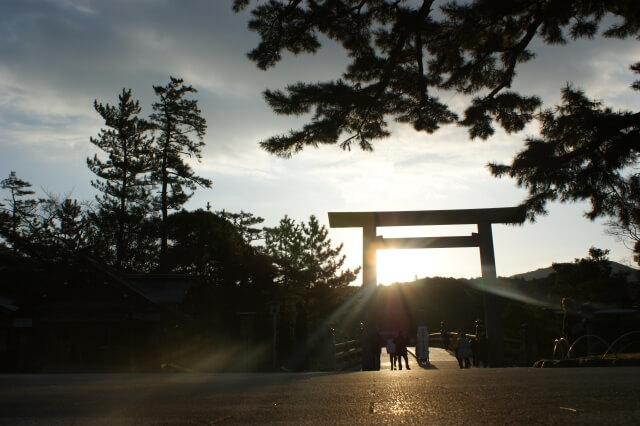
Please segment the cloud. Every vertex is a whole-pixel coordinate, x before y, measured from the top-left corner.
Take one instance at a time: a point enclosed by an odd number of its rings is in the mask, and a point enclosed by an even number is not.
[[[529,63],[520,64],[517,70],[518,74],[513,85],[514,89],[527,93],[540,95],[548,107],[560,103],[560,90],[568,83],[585,90],[589,97],[608,100],[630,90],[629,85],[634,78],[627,66],[637,61],[640,50],[635,39],[626,40],[608,39],[598,36],[591,40],[569,41],[567,45],[544,45],[537,39],[532,45],[532,49],[536,54],[536,58]]]

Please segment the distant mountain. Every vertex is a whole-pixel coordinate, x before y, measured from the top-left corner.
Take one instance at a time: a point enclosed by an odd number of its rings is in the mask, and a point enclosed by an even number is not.
[[[522,273],[510,276],[509,278],[514,278],[519,279],[530,280],[544,278],[548,276],[553,272],[553,268],[550,266],[545,268],[540,268],[530,272]],[[640,270],[630,267],[620,263],[612,261],[611,264],[612,272],[616,273],[620,272],[627,273],[629,278],[634,279],[634,274],[638,274]]]

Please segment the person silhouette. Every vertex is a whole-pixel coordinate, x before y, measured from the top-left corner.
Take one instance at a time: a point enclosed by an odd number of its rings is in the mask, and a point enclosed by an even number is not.
[[[396,353],[398,364],[398,369],[402,371],[402,357],[405,361],[406,370],[410,370],[408,361],[407,346],[408,341],[404,334],[401,329],[395,339]]]
[[[469,368],[471,363],[470,362],[470,358],[472,354],[471,352],[470,343],[464,332],[458,339],[456,348],[458,360],[459,360],[460,368]]]
[[[440,326],[440,334],[441,338],[442,346],[445,350],[449,349],[449,347],[450,341],[448,332],[445,329],[445,325],[444,321],[441,321]]]
[[[386,351],[390,358],[391,370],[395,370],[396,366],[396,346],[394,340],[395,339],[391,337],[387,339],[386,346]]]

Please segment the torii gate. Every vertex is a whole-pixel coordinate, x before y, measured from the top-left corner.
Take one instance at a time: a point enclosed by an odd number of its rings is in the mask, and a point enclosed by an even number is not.
[[[363,287],[377,285],[376,253],[378,249],[420,248],[446,248],[479,247],[482,277],[489,286],[497,278],[491,224],[496,223],[523,223],[526,217],[526,211],[521,207],[507,207],[503,208],[382,212],[329,212],[329,223],[331,228],[342,228],[357,227],[363,229],[363,259],[362,263]],[[383,238],[376,235],[377,227],[440,225],[464,225],[477,224],[477,233],[466,236],[426,237],[414,238]],[[484,292],[485,325],[489,344],[490,365],[495,367],[503,365],[503,338],[498,309],[495,298],[491,293]]]

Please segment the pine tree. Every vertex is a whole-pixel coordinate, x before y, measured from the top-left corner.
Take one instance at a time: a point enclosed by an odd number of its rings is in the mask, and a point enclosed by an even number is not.
[[[355,143],[365,150],[372,150],[372,140],[388,137],[386,118],[391,117],[398,122],[411,124],[418,131],[433,132],[443,125],[456,122],[468,128],[470,136],[485,139],[494,132],[493,124],[497,123],[508,132],[520,131],[533,118],[542,101],[535,95],[522,95],[510,89],[519,64],[532,60],[536,56],[530,48],[536,39],[545,44],[566,44],[568,39],[593,38],[605,17],[618,18],[602,33],[606,37],[625,38],[638,36],[640,28],[640,3],[634,0],[600,1],[585,0],[573,1],[537,0],[448,2],[436,8],[433,0],[414,2],[390,0],[336,0],[320,2],[312,0],[275,0],[256,5],[248,28],[260,34],[261,42],[247,55],[263,71],[276,65],[283,50],[296,54],[317,52],[321,48],[320,35],[341,45],[351,61],[341,77],[331,81],[312,83],[301,82],[287,86],[285,91],[266,90],[263,96],[277,114],[298,115],[314,112],[310,122],[301,129],[260,142],[267,151],[287,157],[309,146],[340,143],[341,148],[348,149]],[[474,97],[461,118],[437,97],[443,92],[452,91]],[[235,0],[233,8],[238,13],[253,2],[249,0]]]
[[[334,289],[344,287],[355,280],[359,270],[342,269],[346,256],[341,254],[343,244],[333,247],[328,235],[328,229],[319,223],[316,217],[311,215],[307,224],[303,222],[299,224],[287,216],[282,219],[277,227],[264,228],[266,252],[272,257],[278,273],[276,281],[284,290],[285,294],[295,295],[308,304],[313,290]]]
[[[185,98],[190,94],[198,92],[193,87],[184,85],[182,79],[170,77],[170,82],[165,86],[153,86],[155,93],[159,99],[153,105],[153,112],[150,117],[150,123],[157,136],[155,143],[156,157],[159,163],[153,174],[154,182],[161,186],[155,201],[161,213],[160,238],[161,249],[160,258],[160,268],[164,265],[168,247],[168,237],[167,220],[169,210],[179,210],[194,193],[187,190],[194,191],[198,186],[208,188],[213,184],[210,180],[196,175],[184,157],[194,158],[200,161],[202,149],[205,145],[203,139],[207,128],[206,121],[201,115],[198,105],[197,100]]]
[[[212,212],[201,210],[190,211],[182,210],[169,216],[169,236],[171,243],[167,264],[168,270],[197,276],[205,282],[214,286],[230,288],[243,284],[246,280],[248,271],[247,264],[253,251],[251,247],[245,242],[237,228],[224,218]]]
[[[92,158],[87,158],[87,166],[98,178],[90,183],[102,193],[96,197],[101,209],[101,214],[96,216],[105,235],[115,234],[115,265],[125,269],[140,223],[151,210],[150,200],[151,172],[154,165],[154,159],[151,147],[152,139],[146,135],[148,125],[137,116],[142,111],[138,101],[132,99],[131,90],[123,89],[119,97],[118,106],[104,105],[94,100],[94,107],[104,120],[106,129],[102,129],[96,138],[91,137],[89,141],[109,156],[105,162],[96,155]]]
[[[260,240],[264,238],[262,229],[252,227],[258,225],[264,222],[264,219],[249,212],[232,213],[225,210],[215,212],[215,214],[227,220],[235,226],[241,234],[247,244],[251,244],[252,242]]]
[[[28,189],[33,186],[28,182],[18,178],[15,171],[11,171],[8,178],[4,179],[0,183],[1,188],[9,192],[4,200],[8,203],[0,205],[4,218],[1,223],[0,231],[3,235],[6,241],[9,242],[15,252],[19,251],[23,244],[28,239],[26,236],[34,226],[33,221],[38,204],[37,200],[25,197],[35,194],[34,190]]]
[[[300,294],[301,290],[311,283],[311,278],[304,263],[304,237],[301,225],[298,224],[292,219],[286,216],[279,221],[278,227],[268,228],[264,228],[265,242],[266,251],[273,259],[274,265],[277,271],[277,276],[275,282],[283,289],[285,294]]]
[[[48,194],[47,198],[41,199],[39,205],[38,220],[39,224],[38,231],[32,240],[30,246],[31,254],[45,262],[65,263],[70,264],[76,260],[78,254],[89,249],[91,237],[97,231],[88,214],[88,203],[84,203],[64,197]]]
[[[549,109],[539,114],[541,125],[541,137],[528,137],[524,149],[514,157],[510,165],[492,163],[488,166],[496,177],[508,176],[515,179],[518,185],[527,189],[529,194],[524,203],[532,220],[536,214],[546,214],[546,202],[558,200],[563,202],[589,200],[591,208],[586,214],[588,218],[609,217],[614,221],[609,226],[620,231],[636,243],[634,249],[636,260],[640,261],[640,244],[634,232],[640,224],[640,175],[636,172],[640,153],[640,113],[614,110],[586,97],[582,91],[567,86],[563,91],[562,104],[553,110]],[[640,72],[640,62],[631,68],[636,72]],[[640,81],[631,86],[636,90],[640,90]]]

